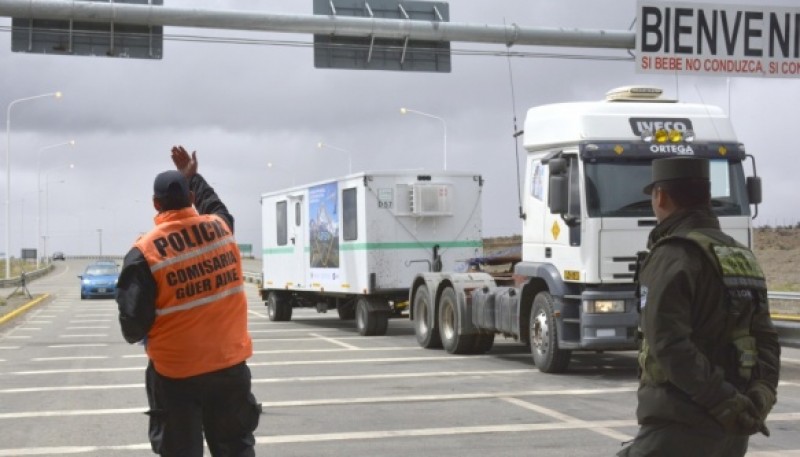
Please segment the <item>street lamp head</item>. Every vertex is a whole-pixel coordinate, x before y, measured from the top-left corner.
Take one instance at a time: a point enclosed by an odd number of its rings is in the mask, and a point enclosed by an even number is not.
[[[324,143],[322,142],[318,142],[317,144],[317,148],[322,149],[324,147]]]
[[[70,146],[74,146],[76,143],[76,141],[75,140],[71,140],[68,142]]]
[[[62,92],[58,91],[56,93],[55,91],[54,97],[57,98],[57,99],[62,97],[63,96]]]
[[[401,107],[400,109],[400,113],[403,114],[407,114],[408,112],[408,111],[405,107]]]

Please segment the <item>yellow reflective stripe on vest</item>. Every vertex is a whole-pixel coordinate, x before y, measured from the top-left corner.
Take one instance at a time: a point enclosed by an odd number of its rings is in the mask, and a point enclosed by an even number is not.
[[[235,239],[232,237],[222,239],[211,244],[191,251],[183,254],[178,255],[156,263],[150,266],[151,272],[154,273],[159,270],[166,267],[204,254],[225,245],[230,244],[235,245]]]
[[[203,306],[220,299],[244,291],[244,285],[240,285],[223,291],[219,293],[196,300],[185,303],[180,305],[156,310],[156,316],[162,316],[176,312],[189,310],[198,307]]]

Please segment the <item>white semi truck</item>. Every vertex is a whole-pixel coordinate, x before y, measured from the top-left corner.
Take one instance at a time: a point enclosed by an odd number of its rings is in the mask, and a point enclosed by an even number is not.
[[[485,272],[424,272],[416,276],[410,288],[409,302],[417,340],[425,348],[444,347],[449,353],[478,353],[490,350],[496,335],[504,335],[529,345],[536,367],[545,373],[566,371],[572,350],[593,351],[629,350],[637,347],[638,312],[633,280],[639,251],[645,250],[648,234],[656,224],[649,197],[641,189],[651,180],[651,163],[654,159],[679,155],[690,155],[710,158],[712,205],[724,231],[746,245],[751,243],[751,207],[761,201],[761,185],[752,162],[753,176],[745,178],[745,162],[749,157],[737,139],[729,119],[720,108],[701,104],[680,103],[662,98],[661,90],[651,87],[629,87],[612,90],[603,101],[555,104],[531,108],[524,123],[524,146],[527,152],[522,201],[522,259],[514,267],[511,281],[498,281]]]
[[[409,285],[419,272],[458,271],[465,259],[482,255],[481,199],[483,180],[479,174],[459,172],[394,171],[356,173],[335,180],[304,185],[262,195],[263,268],[261,293],[272,321],[290,321],[294,307],[315,307],[321,312],[336,308],[341,319],[355,319],[360,335],[382,335],[386,333],[389,317],[400,313],[402,304],[407,303]]]

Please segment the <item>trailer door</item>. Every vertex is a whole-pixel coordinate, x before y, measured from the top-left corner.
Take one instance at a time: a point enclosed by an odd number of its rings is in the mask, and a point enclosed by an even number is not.
[[[289,215],[289,226],[290,240],[294,248],[293,253],[294,271],[297,276],[291,279],[302,287],[308,287],[307,274],[307,264],[305,244],[306,242],[306,211],[305,207],[306,203],[302,195],[289,197],[290,204]]]

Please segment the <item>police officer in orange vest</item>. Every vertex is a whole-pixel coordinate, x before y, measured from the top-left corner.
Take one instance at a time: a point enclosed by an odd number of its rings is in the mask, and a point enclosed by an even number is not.
[[[138,239],[126,256],[118,282],[117,300],[122,334],[129,343],[143,342],[150,360],[145,374],[150,418],[149,435],[153,452],[162,456],[202,457],[204,436],[211,454],[216,457],[254,457],[254,433],[262,409],[251,392],[251,373],[245,361],[252,355],[252,343],[247,328],[247,303],[244,288],[240,253],[233,235],[233,218],[214,191],[197,171],[196,153],[189,154],[182,146],[172,147],[172,159],[177,169],[157,174],[154,185],[155,228]]]

